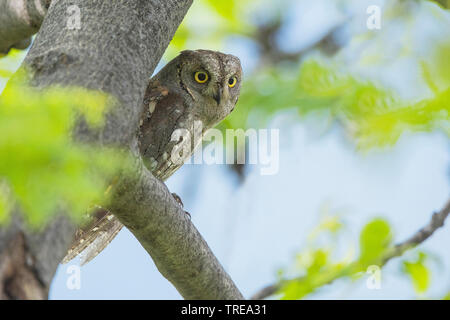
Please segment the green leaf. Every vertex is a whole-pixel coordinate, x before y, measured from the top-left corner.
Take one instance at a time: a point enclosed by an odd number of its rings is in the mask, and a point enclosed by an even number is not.
[[[212,0],[207,0],[206,3],[214,9],[219,15],[228,20],[231,22],[235,22],[235,17],[234,12],[236,5],[235,0],[222,1]]]
[[[373,220],[366,225],[361,232],[360,237],[360,255],[359,260],[362,266],[364,267],[371,264],[376,264],[390,244],[392,239],[391,228],[386,220],[378,218]]]
[[[406,274],[410,276],[415,290],[419,294],[424,294],[428,290],[430,283],[430,270],[425,266],[426,256],[423,252],[420,252],[417,260],[413,262],[405,261],[403,263],[403,270]]]
[[[76,120],[83,116],[90,130],[100,130],[103,125],[105,112],[114,105],[114,99],[100,92],[90,91],[80,88],[50,88],[42,91],[29,87],[16,80],[8,84],[0,98],[0,160],[0,186],[6,186],[0,189],[0,224],[8,221],[13,202],[21,207],[27,221],[34,228],[43,227],[61,208],[76,220],[80,219],[90,206],[105,198],[104,193],[117,171],[126,168],[128,159],[117,150],[73,141],[71,134]]]

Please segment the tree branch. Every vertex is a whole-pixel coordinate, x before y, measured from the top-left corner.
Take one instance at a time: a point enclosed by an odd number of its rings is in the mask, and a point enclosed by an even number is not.
[[[134,176],[124,175],[113,190],[112,202],[108,207],[136,237],[153,259],[158,269],[176,288],[185,299],[243,299],[242,295],[216,258],[187,215],[164,184],[158,180],[148,171],[139,156],[138,170]]]
[[[11,48],[24,49],[30,45],[31,41],[31,36],[37,32],[47,11],[50,1],[48,0],[0,0],[0,54],[7,54]]]
[[[107,92],[117,98],[118,103],[107,116],[104,128],[100,131],[91,130],[81,121],[73,134],[76,140],[90,142],[106,146],[119,146],[129,150],[135,150],[136,137],[143,97],[148,80],[191,4],[192,0],[77,1],[81,18],[81,28],[72,30],[67,28],[68,8],[74,2],[70,0],[59,0],[51,3],[41,28],[24,62],[31,75],[31,83],[39,88],[52,85],[77,86]],[[241,295],[196,229],[185,216],[163,183],[158,180],[146,170],[136,152],[136,166],[131,175],[120,177],[114,189],[115,195],[109,206],[123,223],[132,231],[155,260],[159,269],[186,298],[219,299],[242,299]],[[2,285],[13,277],[20,278],[19,273],[6,274],[2,261],[18,261],[34,276],[40,293],[20,296],[6,295],[7,298],[42,298],[42,292],[46,296],[51,280],[73,237],[75,226],[65,217],[56,220],[41,233],[29,231],[16,214],[12,225],[0,229],[0,291],[6,288]],[[21,259],[8,259],[11,253],[10,247],[17,242],[24,250]],[[25,240],[20,242],[21,234]]]
[[[417,246],[422,243],[430,237],[435,231],[443,226],[446,218],[450,215],[450,201],[449,199],[445,206],[439,211],[432,214],[432,217],[428,224],[419,230],[415,233],[408,239],[395,245],[386,255],[383,260],[383,265],[387,263],[392,258],[400,256],[405,252]]]
[[[443,226],[446,218],[450,215],[450,198],[443,208],[439,212],[434,212],[430,221],[428,224],[416,232],[408,239],[395,245],[394,247],[387,251],[381,259],[380,267],[383,266],[393,258],[401,256],[407,251],[414,248],[428,239],[435,231]],[[278,292],[285,283],[292,281],[300,281],[304,278],[299,276],[298,278],[287,280],[269,285],[256,292],[251,298],[255,300],[264,299]],[[324,281],[321,285],[329,284],[338,278],[344,275],[347,275],[347,270],[353,270],[356,265],[357,267],[357,262],[354,262],[347,267],[344,272],[339,274]]]

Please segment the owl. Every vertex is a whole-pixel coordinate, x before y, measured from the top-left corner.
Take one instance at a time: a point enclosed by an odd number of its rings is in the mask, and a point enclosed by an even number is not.
[[[139,148],[145,164],[155,177],[163,181],[170,177],[193,153],[195,149],[200,143],[205,132],[217,124],[233,111],[238,100],[242,81],[242,70],[239,58],[232,55],[210,50],[185,50],[172,60],[154,76],[149,81],[144,97],[138,134]],[[83,264],[89,262],[110,243],[123,226],[113,214],[102,208],[98,207],[91,214],[90,221],[77,231],[73,244],[63,261],[64,264],[80,254]]]

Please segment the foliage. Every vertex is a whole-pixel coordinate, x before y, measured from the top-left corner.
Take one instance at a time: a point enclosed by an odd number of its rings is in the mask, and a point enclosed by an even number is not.
[[[344,222],[337,216],[326,214],[322,218],[318,226],[312,230],[308,237],[308,243],[306,248],[296,254],[293,270],[292,268],[279,271],[279,281],[283,284],[279,292],[282,299],[300,299],[313,292],[322,286],[331,282],[342,275],[347,273],[353,254],[352,252],[348,252],[346,257],[339,259],[335,259],[334,254],[337,237],[344,229]],[[324,236],[326,245],[320,245],[320,240],[324,240]]]
[[[258,127],[266,125],[273,115],[287,109],[297,108],[300,116],[299,120],[309,114],[321,115],[342,125],[349,137],[353,139],[360,150],[394,145],[405,132],[428,132],[440,130],[449,135],[450,99],[450,68],[448,56],[450,55],[450,42],[444,38],[443,42],[437,42],[425,59],[418,57],[416,61],[422,71],[423,80],[433,94],[415,101],[404,101],[393,90],[388,89],[376,80],[350,73],[346,67],[343,73],[342,62],[338,58],[324,59],[316,55],[297,63],[263,65],[245,79],[238,106],[233,114],[220,124],[220,129],[235,128]],[[242,37],[251,42],[255,42],[258,26],[262,23],[258,16],[254,1],[218,1],[202,0],[195,4],[176,34],[169,50],[170,56],[182,49],[206,43],[211,47],[222,48],[231,36]],[[406,15],[415,14],[400,2],[394,2],[388,11],[398,12],[390,19],[402,21],[402,13]],[[368,32],[359,36],[360,47],[379,42],[382,38],[375,41],[373,33]],[[434,12],[442,9],[422,5],[419,9]],[[274,12],[275,19],[287,12]],[[197,24],[208,25],[208,28],[199,28]],[[412,54],[414,48],[405,49]],[[367,56],[362,56],[360,60],[367,60]],[[214,41],[222,44],[207,42]]]
[[[410,131],[421,131],[430,132],[436,130],[441,130],[450,136],[450,86],[440,91],[436,90],[434,97],[421,100],[417,102],[406,102],[396,97],[394,93],[380,87],[369,81],[359,80],[350,75],[341,73],[332,66],[316,60],[310,59],[302,64],[298,73],[294,75],[291,70],[268,70],[256,75],[244,84],[245,88],[240,99],[239,112],[234,113],[222,123],[221,128],[231,128],[251,126],[263,126],[266,122],[254,123],[248,123],[250,113],[257,110],[261,120],[266,121],[272,115],[281,110],[296,108],[301,116],[311,113],[330,116],[343,125],[349,134],[356,140],[358,147],[365,149],[372,147],[380,147],[394,144],[400,137],[402,133]]]
[[[249,22],[245,13],[251,10],[253,4],[258,2],[254,0],[246,0],[242,1],[234,0],[223,1],[209,0],[195,0],[189,12],[177,30],[171,43],[165,54],[166,60],[170,60],[176,56],[180,51],[185,49],[210,48],[220,48],[224,39],[231,35],[239,35],[250,36],[254,28],[252,23]]]
[[[227,43],[232,39],[240,39],[257,48],[252,59],[257,60],[255,71],[246,74],[237,109],[218,126],[223,130],[227,129],[264,127],[278,113],[288,110],[298,110],[298,122],[309,116],[320,117],[330,124],[338,124],[358,150],[366,151],[375,148],[393,146],[404,134],[440,131],[450,136],[450,43],[445,36],[436,38],[432,46],[423,44],[419,37],[413,36],[424,26],[420,24],[413,29],[415,17],[420,13],[427,12],[434,17],[435,27],[445,31],[448,26],[448,12],[441,8],[448,8],[448,1],[443,0],[410,2],[404,1],[393,1],[385,4],[382,30],[355,33],[344,48],[334,56],[326,57],[314,50],[300,53],[297,61],[258,61],[265,53],[257,33],[273,20],[285,18],[292,2],[288,1],[282,5],[271,6],[266,2],[258,6],[272,13],[261,17],[253,1],[221,1],[199,0],[194,4],[185,20],[177,32],[168,52],[169,59],[180,50],[188,48],[206,47],[228,51]],[[392,246],[393,235],[390,226],[384,219],[378,218],[368,223],[360,232],[359,247],[359,256],[336,259],[334,246],[335,238],[343,229],[343,224],[337,219],[327,218],[327,223],[322,224],[313,231],[308,239],[316,239],[325,233],[331,236],[325,247],[311,243],[297,254],[294,264],[294,276],[289,275],[290,268],[280,271],[281,297],[285,299],[302,298],[328,283],[340,278],[353,279],[360,278],[371,264],[381,264],[384,255]],[[417,69],[421,89],[429,93],[413,99],[405,99],[391,86],[363,71],[374,66],[385,67],[405,57],[410,66]],[[429,286],[430,276],[425,264],[425,256],[422,252],[418,261],[405,261],[403,271],[411,280],[417,292],[425,292]],[[385,54],[385,47],[397,42],[397,36],[399,44],[394,51]],[[353,1],[340,1],[342,8],[353,6]],[[418,89],[411,85],[410,92]],[[349,54],[351,59],[345,59],[345,54]]]
[[[443,7],[444,8],[448,8],[446,9],[450,8],[450,1],[448,0],[430,0],[435,2],[437,3]]]
[[[379,258],[382,257],[386,250],[389,246],[392,240],[392,236],[389,224],[384,220],[380,218],[373,220],[364,227],[361,232],[360,239],[360,254],[359,261],[363,266],[367,266],[371,264],[380,263]]]
[[[1,95],[0,102],[0,223],[5,223],[10,220],[10,214],[16,203],[23,211],[27,220],[32,227],[42,227],[59,209],[68,212],[73,219],[80,219],[89,207],[101,199],[113,175],[123,163],[124,159],[117,150],[109,149],[73,141],[71,134],[76,120],[82,116],[92,129],[99,129],[103,126],[105,110],[112,104],[109,97],[102,93],[76,88],[51,88],[44,90],[35,89],[24,84],[21,77],[10,82]]]
[[[426,254],[420,251],[416,260],[414,261],[403,261],[403,272],[408,275],[409,275],[412,281],[415,291],[419,294],[424,294],[430,286],[430,272],[425,263],[426,261]]]
[[[292,268],[279,271],[279,282],[281,286],[277,294],[283,299],[301,299],[324,286],[340,279],[353,281],[365,279],[364,275],[374,266],[381,269],[385,263],[384,259],[392,246],[391,242],[393,235],[389,223],[384,219],[376,218],[368,222],[360,231],[359,256],[355,257],[352,251],[347,252],[345,257],[336,258],[337,252],[335,244],[338,236],[343,236],[345,229],[345,223],[337,216],[327,216],[310,235],[309,239],[315,241],[309,242],[307,246],[296,255]],[[402,271],[410,279],[417,293],[423,295],[429,288],[431,279],[430,271],[426,265],[427,256],[424,252],[416,251],[417,257],[414,261],[404,260]],[[316,241],[321,235],[329,238],[325,246]],[[332,225],[323,221],[335,221]],[[324,224],[331,227],[323,228]]]

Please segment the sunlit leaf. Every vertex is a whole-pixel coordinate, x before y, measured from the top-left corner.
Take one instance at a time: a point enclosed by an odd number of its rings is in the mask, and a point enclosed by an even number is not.
[[[391,242],[392,238],[391,230],[389,224],[385,220],[377,218],[373,220],[366,225],[361,232],[360,237],[360,255],[359,260],[362,265],[371,264],[375,263],[381,258],[383,253],[387,249]]]
[[[417,260],[412,262],[406,261],[403,262],[403,269],[405,273],[409,275],[412,281],[414,288],[417,293],[421,294],[425,293],[428,289],[430,284],[430,273],[429,269],[425,266],[426,256],[423,252],[420,252]]]
[[[60,210],[66,211],[73,219],[79,219],[88,207],[104,198],[104,192],[116,171],[126,163],[121,153],[114,149],[79,143],[72,140],[72,128],[80,116],[84,118],[92,130],[100,130],[104,122],[104,116],[108,108],[114,105],[114,100],[102,93],[78,88],[50,88],[46,90],[40,90],[29,87],[16,81],[11,81],[0,97],[0,159],[0,181],[7,187],[0,190],[0,222],[8,221],[12,201],[16,201],[24,213],[26,220],[34,227],[41,227]],[[11,194],[4,193],[7,188]]]

